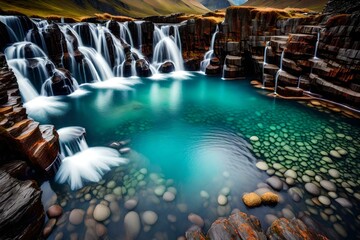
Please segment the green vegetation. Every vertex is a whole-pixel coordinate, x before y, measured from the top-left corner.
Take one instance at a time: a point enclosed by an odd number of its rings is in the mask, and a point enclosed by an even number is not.
[[[327,0],[316,0],[318,1],[310,0],[249,0],[244,4],[242,5],[251,6],[267,7],[278,8],[307,8],[314,11],[318,11],[321,12],[324,8],[324,7],[327,2]]]
[[[62,0],[61,2],[53,0],[39,0],[35,1],[19,0],[14,0],[10,1],[6,0],[0,0],[0,8],[5,11],[15,11],[30,16],[38,16],[43,17],[58,16],[74,18],[79,20],[85,17],[93,16],[98,13],[109,13],[113,15],[120,15],[138,18],[156,15],[164,15],[175,12],[194,13],[204,13],[210,11],[195,0],[126,0],[119,1],[111,0],[99,0],[95,1],[85,0],[80,1],[70,0]]]

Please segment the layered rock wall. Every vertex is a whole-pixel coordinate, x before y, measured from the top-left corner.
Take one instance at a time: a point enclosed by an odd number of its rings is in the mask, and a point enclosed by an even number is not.
[[[26,113],[26,109],[22,106],[22,102],[16,78],[13,72],[8,68],[4,55],[0,55],[0,140],[1,144],[0,153],[2,162],[0,164],[10,160],[18,158],[26,160],[32,167],[41,172],[52,175],[56,171],[60,161],[59,154],[59,148],[58,135],[53,126],[49,125],[41,125],[31,119],[29,119]]]

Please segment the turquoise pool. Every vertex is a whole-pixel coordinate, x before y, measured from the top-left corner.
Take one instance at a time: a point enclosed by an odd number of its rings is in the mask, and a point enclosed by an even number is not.
[[[80,190],[72,191],[66,183],[60,184],[53,182],[45,186],[45,204],[53,200],[47,199],[50,186],[57,195],[57,200],[67,212],[77,208],[87,211],[105,199],[112,212],[110,217],[101,224],[109,239],[124,239],[126,235],[134,234],[140,239],[178,239],[194,222],[203,221],[205,232],[217,217],[229,215],[235,208],[260,218],[264,230],[274,217],[310,216],[330,238],[359,236],[360,179],[359,148],[360,126],[359,121],[316,109],[297,102],[271,98],[251,86],[248,80],[234,81],[224,81],[218,78],[210,78],[196,72],[180,80],[170,77],[162,80],[144,79],[128,79],[127,81],[142,81],[125,90],[89,85],[81,87],[86,94],[58,99],[68,106],[59,114],[48,114],[46,119],[35,115],[34,119],[53,124],[58,128],[70,126],[80,126],[86,128],[86,139],[89,146],[107,146],[116,141],[130,140],[122,156],[130,160],[128,164],[112,168],[99,183],[88,183]],[[241,200],[242,194],[266,187],[264,184],[271,174],[283,177],[288,168],[294,170],[296,177],[278,193],[282,201],[275,207],[263,206],[249,210]],[[88,220],[74,227],[64,218],[49,238],[53,239],[61,233],[66,237],[76,234],[82,239],[96,234],[96,224]],[[304,185],[309,182],[314,183],[322,192],[318,195],[330,200],[330,204],[324,204],[306,191]],[[336,187],[335,191],[330,191],[318,184],[323,180],[328,180]],[[137,223],[129,229],[124,222],[130,212]],[[260,161],[265,162],[270,169],[266,172],[257,168],[255,164]],[[352,204],[344,208],[340,198]]]

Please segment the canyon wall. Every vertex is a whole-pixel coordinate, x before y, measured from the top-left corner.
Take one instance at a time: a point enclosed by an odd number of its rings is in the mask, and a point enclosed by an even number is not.
[[[25,109],[22,105],[18,84],[15,75],[8,67],[4,55],[0,53],[0,204],[0,237],[6,239],[37,239],[41,236],[41,232],[45,219],[45,214],[43,206],[41,202],[41,191],[36,181],[28,179],[38,179],[53,176],[60,164],[58,135],[53,126],[47,125],[40,125],[28,117]]]

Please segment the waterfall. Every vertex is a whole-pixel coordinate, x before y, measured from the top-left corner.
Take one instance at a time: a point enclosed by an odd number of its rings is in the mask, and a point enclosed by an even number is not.
[[[120,37],[133,47],[134,47],[134,45],[131,33],[128,27],[128,22],[126,22],[123,24],[118,23],[120,26]]]
[[[182,54],[178,46],[170,35],[166,35],[166,28],[161,28],[161,29],[157,26],[155,26],[154,32],[154,36],[153,45],[154,43],[153,62],[155,68],[159,68],[161,64],[167,61],[171,61],[174,65],[176,71],[180,71],[184,69],[183,62]]]
[[[214,55],[214,48],[216,37],[219,32],[219,27],[217,24],[216,30],[213,35],[211,41],[210,49],[206,52],[204,56],[204,60],[200,63],[200,71],[205,73],[207,67],[210,63],[211,59]]]
[[[317,41],[315,47],[314,55],[313,59],[318,59],[317,55],[319,42],[320,40],[320,31],[318,31],[317,36]]]
[[[262,71],[263,84],[262,88],[265,88],[265,80],[264,73],[265,67],[267,64],[267,50],[269,49],[270,45],[270,41],[267,41],[266,44],[264,51],[264,58],[263,62]]]
[[[38,92],[36,90],[33,86],[31,82],[15,67],[13,65],[18,63],[13,61],[15,60],[8,61],[9,68],[13,68],[12,69],[17,79],[18,84],[21,95],[24,102],[27,102],[32,100],[39,96]]]
[[[48,53],[46,43],[43,34],[44,29],[49,25],[49,24],[47,20],[42,20],[38,21],[32,20],[33,23],[37,26],[37,30],[35,29],[30,29],[26,35],[26,41],[32,42],[39,46],[43,49],[43,51],[47,53],[47,51]],[[33,34],[34,31],[37,31],[38,35]],[[37,39],[36,36],[39,36],[40,38],[41,39]]]
[[[81,127],[67,127],[57,130],[57,131],[59,135],[60,149],[64,157],[72,156],[73,155],[84,150],[88,149],[88,147],[87,143],[85,139],[85,132],[86,134],[85,128]]]
[[[138,49],[141,53],[142,51],[142,25],[143,21],[135,21],[137,31],[138,45]]]
[[[29,58],[33,58],[37,57],[42,58],[46,58],[46,55],[43,51],[43,50],[33,43],[31,42],[21,41],[23,42],[17,42],[10,46],[5,49],[5,55],[8,60],[12,59]]]
[[[73,191],[83,187],[84,181],[92,182],[96,182],[100,181],[103,175],[111,169],[111,168],[128,162],[128,160],[120,157],[120,153],[115,149],[104,147],[93,147],[89,148],[85,139],[85,129],[81,127],[66,127],[58,130],[60,142],[61,153],[66,156],[62,161],[62,163],[54,179],[59,183],[63,183],[67,182]]]
[[[274,94],[277,95],[277,91],[278,81],[279,76],[282,71],[283,63],[283,61],[285,50],[283,50],[281,55],[280,64],[280,68],[277,72],[276,74],[275,81]]]
[[[19,17],[15,16],[0,16],[0,21],[6,25],[7,27],[7,29],[11,37],[15,41],[23,41],[25,38],[25,33],[20,20]]]

